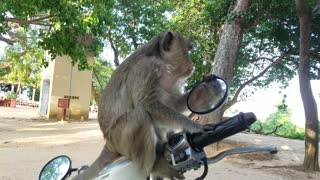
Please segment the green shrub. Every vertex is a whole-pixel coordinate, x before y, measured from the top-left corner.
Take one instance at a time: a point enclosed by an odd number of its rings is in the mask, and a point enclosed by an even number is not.
[[[255,122],[251,127],[251,130],[256,133],[268,135],[271,134],[292,139],[297,139],[304,140],[305,136],[305,133],[304,128],[300,128],[298,127],[290,121],[281,121],[273,119],[273,120],[266,121],[264,122],[260,121],[260,120]]]
[[[290,117],[291,113],[288,109],[287,105],[283,102],[281,104],[277,106],[277,111],[274,113],[270,114],[264,122],[260,121],[260,120],[254,123],[251,128],[252,131],[258,133],[263,134],[267,134],[265,135],[271,134],[292,139],[297,139],[304,140],[305,136],[305,130],[302,128],[297,127],[291,120]]]
[[[11,92],[6,95],[6,99],[16,99],[17,97],[16,93],[12,92]]]

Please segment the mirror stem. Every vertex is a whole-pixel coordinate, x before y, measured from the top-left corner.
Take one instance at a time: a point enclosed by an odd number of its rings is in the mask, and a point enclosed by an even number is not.
[[[78,168],[73,168],[72,167],[71,172],[78,171]]]

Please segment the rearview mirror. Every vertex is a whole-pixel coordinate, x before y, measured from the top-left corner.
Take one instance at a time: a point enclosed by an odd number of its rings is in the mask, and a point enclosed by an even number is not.
[[[68,176],[71,169],[71,161],[69,157],[67,156],[62,155],[54,158],[47,163],[42,169],[39,176],[39,180],[61,180],[65,179]]]
[[[225,101],[227,97],[228,93],[228,86],[226,81],[220,77],[213,75],[209,75],[202,81],[191,90],[188,96],[187,103],[187,105],[191,112],[198,114],[205,114],[213,111],[221,106]]]

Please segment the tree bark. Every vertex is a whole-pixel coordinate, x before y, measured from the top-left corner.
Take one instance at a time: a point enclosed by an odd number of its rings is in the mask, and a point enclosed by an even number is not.
[[[303,103],[306,124],[305,125],[305,154],[304,161],[303,165],[305,169],[312,170],[319,170],[318,153],[319,155],[318,136],[318,117],[317,106],[312,92],[309,74],[310,74],[310,64],[309,60],[310,54],[310,45],[311,33],[312,15],[311,10],[306,1],[302,0],[296,0],[296,6],[297,14],[299,18],[300,28],[300,39],[299,56],[300,54],[298,72],[299,78],[300,92]]]
[[[47,20],[53,17],[54,16],[49,15],[48,16],[40,17],[35,17],[31,19],[23,19],[7,17],[4,17],[3,21],[4,21],[20,24],[30,24],[46,26],[50,26],[50,24],[46,22],[45,23],[42,21]]]
[[[100,97],[99,94],[101,93],[97,92],[97,88],[95,87],[93,83],[92,84],[91,95],[92,95],[94,99],[97,106],[99,106]],[[96,78],[101,89],[103,89],[102,84],[98,75],[95,70],[94,68],[93,70],[93,74]]]
[[[223,78],[230,84],[233,76],[233,69],[235,64],[236,64],[239,51],[240,47],[243,37],[243,33],[244,31],[242,27],[243,21],[241,17],[235,17],[237,18],[225,22],[223,31],[220,40],[216,54],[214,60],[213,67],[211,72]],[[205,123],[209,122],[210,123],[217,123],[222,121],[223,113],[224,108],[220,108],[212,113],[200,117],[200,122]],[[238,13],[247,11],[249,8],[252,0],[237,0],[236,4],[232,12],[233,13]]]
[[[3,37],[0,33],[0,41],[2,41],[8,44],[8,45],[12,45],[17,41],[13,40]]]

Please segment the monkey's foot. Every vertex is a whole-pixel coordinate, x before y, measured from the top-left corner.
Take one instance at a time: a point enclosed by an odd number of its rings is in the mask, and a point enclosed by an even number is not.
[[[185,177],[173,168],[173,166],[167,162],[164,158],[161,158],[155,165],[152,171],[152,174],[163,178],[168,178],[172,180],[174,180],[179,179],[177,180],[185,179]]]

